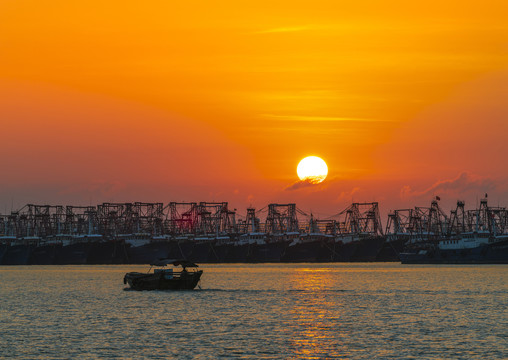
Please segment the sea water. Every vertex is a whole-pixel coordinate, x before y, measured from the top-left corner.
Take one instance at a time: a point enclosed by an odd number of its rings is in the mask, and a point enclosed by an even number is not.
[[[149,270],[144,266],[0,266],[0,358],[49,359],[295,359],[508,359],[508,265],[455,266],[403,265],[396,263],[375,263],[370,264],[266,264],[202,265],[203,274],[199,289],[192,291],[124,291],[123,277],[126,272]]]

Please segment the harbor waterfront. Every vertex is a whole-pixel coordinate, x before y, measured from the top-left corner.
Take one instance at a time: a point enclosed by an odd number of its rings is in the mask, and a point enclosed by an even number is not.
[[[206,203],[169,203],[166,207],[161,203],[105,203],[95,206],[58,206],[29,204],[0,218],[0,265],[128,264],[146,264],[160,258],[183,259],[200,263],[341,262],[374,262],[401,261],[405,263],[456,263],[487,264],[508,263],[508,212],[505,207],[489,207],[486,196],[476,209],[466,211],[464,201],[458,201],[456,208],[448,215],[440,208],[437,196],[428,207],[390,211],[385,227],[381,219],[378,203],[354,203],[337,214],[321,219],[303,211],[294,204],[271,204],[259,210],[249,208],[245,217],[228,208],[228,202]]]
[[[403,265],[399,263],[346,263],[342,264],[255,264],[249,265],[215,264],[203,265],[204,274],[200,283],[202,290],[184,291],[124,291],[123,276],[128,271],[147,271],[144,265],[20,266],[0,266],[0,333],[0,354],[4,357],[35,359],[91,358],[212,359],[216,358],[243,359],[337,358],[352,359],[504,359],[508,357],[507,333],[508,321],[508,267],[504,265]]]

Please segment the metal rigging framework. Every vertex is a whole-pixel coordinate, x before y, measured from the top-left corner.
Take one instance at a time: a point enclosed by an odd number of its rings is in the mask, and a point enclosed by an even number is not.
[[[447,224],[448,226],[448,217],[439,206],[437,200],[432,200],[430,208],[422,207],[415,207],[417,217],[420,221],[418,222],[419,228],[418,227],[419,233],[423,235],[423,238],[430,240],[442,237],[443,235],[448,233]]]
[[[452,219],[447,216],[440,207],[437,200],[433,200],[430,207],[416,207],[413,209],[400,209],[389,213],[387,225],[385,233],[389,241],[403,238],[413,242],[417,242],[435,240],[447,235],[452,224]],[[453,220],[457,225],[460,221],[453,216]]]
[[[458,200],[455,210],[451,210],[450,215],[448,229],[448,235],[457,235],[466,232],[468,228],[468,220],[466,215],[465,206],[465,201]]]
[[[99,224],[97,216],[97,208],[94,206],[66,206],[65,214],[64,227],[62,234],[71,235],[85,235],[96,234],[100,232]]]
[[[397,238],[408,237],[411,242],[428,242],[436,241],[443,238],[457,236],[461,234],[468,233],[481,232],[488,233],[494,236],[508,233],[508,211],[503,207],[492,207],[488,206],[487,197],[481,200],[478,208],[473,210],[465,210],[465,202],[461,200],[457,201],[456,208],[450,211],[450,215],[448,217],[440,207],[438,203],[439,197],[433,200],[430,207],[416,207],[413,209],[407,209],[395,210],[388,215],[388,219],[386,233],[388,240]]]
[[[386,228],[385,233],[389,241],[394,240],[401,237],[408,238],[415,233],[415,221],[414,209],[400,209],[392,211],[388,215],[388,219]]]
[[[208,235],[233,234],[238,231],[236,224],[235,211],[229,210],[227,202],[200,202],[199,204],[194,202],[171,202],[168,206],[169,210],[168,219],[168,233],[172,235],[191,234]]]
[[[97,206],[95,218],[93,209],[89,209],[85,212],[89,214],[89,219],[94,218],[97,225],[98,232],[109,237],[115,237],[127,234],[149,234],[153,236],[161,235],[163,232],[163,203],[150,203],[136,202],[134,203],[104,203]]]
[[[169,212],[167,216],[168,220],[166,221],[167,225],[165,228],[167,231],[167,233],[176,235],[181,234],[189,234],[193,233],[197,230],[198,224],[198,212],[197,203],[193,202],[170,202],[168,206]]]
[[[367,236],[382,236],[383,231],[377,202],[363,203],[354,203],[339,213],[329,218],[321,220],[299,209],[294,203],[284,204],[273,203],[257,211],[253,208],[247,209],[247,216],[237,221],[236,209],[230,210],[227,202],[170,202],[166,207],[161,203],[133,202],[135,203],[105,203],[95,206],[26,205],[19,210],[0,216],[0,241],[9,243],[12,239],[45,238],[63,236],[75,236],[100,235],[110,239],[137,234],[168,237],[184,235],[213,237],[222,236],[234,237],[239,234],[262,232],[271,235],[277,235],[301,233],[327,234],[340,237],[352,235]],[[503,207],[488,207],[487,198],[481,200],[478,209],[466,210],[464,201],[459,201],[448,217],[440,207],[437,197],[431,203],[430,207],[417,207],[410,209],[401,209],[390,212],[385,230],[388,239],[407,238],[413,242],[432,241],[469,232],[487,232],[494,236],[508,233],[508,211]],[[260,223],[260,216],[266,212],[266,219],[264,223]]]
[[[468,231],[484,232],[488,232],[494,235],[504,234],[508,229],[508,213],[505,207],[488,207],[487,198],[483,198],[480,202],[479,208],[475,210],[468,210],[466,213],[467,225]]]
[[[11,212],[11,214],[7,215],[0,215],[0,236],[3,238],[9,238],[16,237],[17,235],[16,226],[17,212]]]
[[[261,231],[261,227],[260,220],[256,215],[256,208],[248,207],[246,216],[245,220],[237,219],[237,228],[239,233],[243,234],[252,233],[256,233]]]
[[[38,205],[28,204],[18,211],[14,211],[9,215],[3,215],[0,225],[0,234],[4,236],[8,236],[20,238],[37,237],[45,237],[62,232],[64,225],[64,213],[63,206]]]
[[[198,206],[198,232],[204,234],[213,234],[217,235],[224,234],[233,234],[237,233],[236,222],[235,216],[236,212],[228,209],[228,202],[213,203],[205,202],[200,202]]]
[[[303,232],[311,234],[320,234],[336,236],[337,232],[337,221],[329,219],[322,220],[324,219],[318,219],[314,218],[313,214],[311,214],[307,223],[308,224],[303,230]]]
[[[337,226],[337,235],[349,235],[382,236],[383,232],[380,216],[378,202],[370,202],[368,203],[354,203],[340,213],[336,215],[338,217]]]
[[[268,205],[268,214],[266,220],[265,228],[265,232],[269,234],[282,234],[286,233],[299,232],[299,225],[297,217],[297,211],[296,204],[293,203],[289,204],[275,204],[273,203]]]

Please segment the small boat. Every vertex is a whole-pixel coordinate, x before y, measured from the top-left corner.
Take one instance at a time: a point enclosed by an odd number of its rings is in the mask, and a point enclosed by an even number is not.
[[[186,260],[159,259],[151,264],[148,273],[132,272],[126,273],[124,277],[124,284],[129,284],[130,288],[134,290],[191,290],[195,288],[200,280],[203,271],[194,269],[199,265]],[[178,267],[178,271],[173,271],[173,268],[164,268],[171,264],[176,267],[181,266],[181,271]],[[188,271],[187,268],[192,268],[192,271]],[[154,268],[153,272],[150,271]]]

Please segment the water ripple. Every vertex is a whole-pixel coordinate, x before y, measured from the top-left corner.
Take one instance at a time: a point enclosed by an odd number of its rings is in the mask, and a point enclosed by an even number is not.
[[[508,358],[508,298],[508,266],[449,267],[413,267],[396,264],[327,264],[319,265],[297,264],[281,268],[271,265],[205,265],[201,291],[124,291],[123,274],[134,269],[123,266],[62,266],[0,267],[0,358],[57,359],[80,358],[118,359],[131,358],[162,359],[172,358],[187,359],[331,359],[504,359]]]

